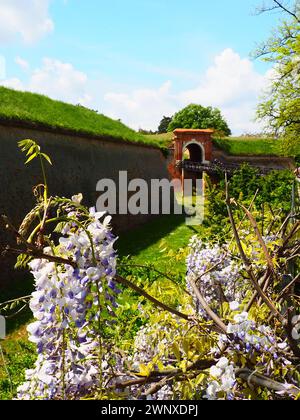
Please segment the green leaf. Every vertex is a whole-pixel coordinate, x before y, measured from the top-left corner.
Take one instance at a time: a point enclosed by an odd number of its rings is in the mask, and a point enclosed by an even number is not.
[[[148,377],[150,375],[151,371],[146,365],[142,364],[141,364],[139,368],[140,368],[140,370],[139,375],[144,377]]]
[[[178,362],[182,361],[181,360],[181,354],[180,349],[178,343],[173,343],[172,348],[173,351],[176,358],[177,358]]]
[[[44,153],[41,153],[41,155],[52,167],[52,162],[49,156]]]
[[[37,145],[34,141],[30,139],[25,139],[27,140],[23,140],[19,142],[18,143],[19,149],[20,147],[23,152],[24,152],[28,150],[29,149],[33,146],[37,146]]]
[[[37,157],[37,153],[35,153],[29,157],[25,163],[25,165],[29,163],[34,159]]]
[[[35,145],[34,145],[30,147],[26,155],[27,156],[31,155],[35,150],[36,149]]]
[[[188,355],[190,348],[190,343],[189,339],[184,339],[182,342],[183,349],[186,354]]]

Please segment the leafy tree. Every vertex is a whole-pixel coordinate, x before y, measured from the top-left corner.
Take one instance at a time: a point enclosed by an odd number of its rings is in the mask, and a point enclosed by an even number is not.
[[[172,120],[172,117],[168,117],[164,116],[160,123],[158,128],[158,132],[159,134],[163,134],[168,132],[168,128]]]
[[[227,136],[231,135],[231,131],[228,126],[219,109],[210,107],[204,107],[200,105],[195,104],[191,104],[175,114],[169,126],[168,131],[172,131],[178,128],[195,129],[215,129],[220,135]]]
[[[263,101],[259,106],[257,114],[258,119],[266,123],[266,129],[270,130],[275,136],[283,138],[283,143],[285,151],[296,156],[299,151],[300,119],[300,58],[300,3],[298,0],[284,5],[280,2],[274,0],[269,8],[263,8],[262,11],[277,9],[281,10],[289,17],[284,20],[271,38],[266,42],[261,45],[255,53],[256,57],[260,57],[265,61],[274,64],[274,75],[272,79],[271,85],[267,92]]]

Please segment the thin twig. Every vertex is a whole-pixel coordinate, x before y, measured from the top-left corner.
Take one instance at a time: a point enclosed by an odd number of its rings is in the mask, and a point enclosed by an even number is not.
[[[299,282],[300,278],[300,272],[287,286],[283,289],[279,295],[276,300],[279,301],[287,292],[292,286],[294,286],[295,283]]]
[[[300,21],[297,15],[293,12],[285,7],[282,3],[277,0],[272,0],[276,3],[277,7],[281,9],[290,15],[299,23],[300,23]]]
[[[282,247],[284,247],[289,241],[291,239],[297,234],[300,229],[300,221],[297,221],[294,225],[290,233],[284,238],[283,239],[283,243]]]
[[[246,312],[249,312],[253,305],[255,301],[258,296],[258,294],[257,290],[255,290],[250,300],[247,305],[246,310]],[[270,274],[268,269],[265,274],[261,280],[260,280],[259,284],[261,288],[264,288],[264,286],[268,280]]]
[[[236,201],[233,201],[237,206],[241,207],[247,216],[253,228],[255,233],[264,253],[266,259],[269,267],[273,274],[275,274],[275,268],[271,257],[268,250],[265,242],[261,234],[256,221],[252,214],[251,213],[245,206],[240,203],[237,203]]]
[[[150,373],[147,377],[139,378],[132,379],[122,383],[118,383],[109,387],[109,389],[124,389],[132,386],[139,385],[144,385],[158,382],[167,377],[175,377],[189,372],[198,371],[204,371],[212,367],[216,362],[211,359],[206,360],[200,359],[193,363],[188,366],[185,372],[181,369],[171,369],[163,371],[154,371]],[[139,376],[139,372],[130,372],[130,376]]]
[[[77,268],[77,263],[71,260],[46,254],[42,251],[35,247],[31,247],[31,249],[29,250],[25,250],[13,248],[12,248],[8,246],[2,250],[2,254],[9,253],[20,255],[24,254],[32,257],[35,259],[43,259],[59,264],[63,264],[72,266],[73,268]]]
[[[133,283],[126,279],[116,274],[115,279],[118,283],[128,287],[135,291],[139,294],[144,297],[151,302],[156,306],[181,318],[187,321],[191,321],[191,317],[178,311],[163,303],[159,301],[155,298],[150,295],[145,291]]]
[[[121,263],[117,266],[122,267],[128,267],[145,269],[150,270],[169,280],[175,285],[185,292],[187,294],[190,296],[191,296],[190,292],[187,290],[181,285],[176,282],[172,277],[165,273],[161,272],[161,271],[156,269],[154,266],[150,266],[138,264],[127,264]]]
[[[266,388],[270,390],[297,398],[300,393],[300,389],[293,385],[286,384],[282,384],[269,378],[258,373],[252,371],[248,369],[236,369],[236,376],[247,382],[256,386]]]
[[[215,323],[220,329],[223,333],[227,334],[227,327],[219,317],[210,307],[207,303],[205,299],[202,295],[195,282],[193,279],[189,279],[189,282],[199,302],[202,307],[206,312],[208,315]]]
[[[16,312],[10,315],[6,315],[3,317],[7,320],[15,318],[17,316],[25,310],[28,306],[28,304],[23,305],[17,312]]]
[[[25,300],[29,300],[33,297],[31,295],[27,295],[29,296],[25,296],[20,298],[13,299],[2,303],[0,303],[0,307],[1,307],[17,302],[24,302]]]
[[[269,308],[274,315],[281,320],[284,324],[286,321],[267,296],[263,292],[252,270],[252,266],[247,257],[242,246],[241,242],[234,219],[231,207],[231,201],[229,197],[229,185],[226,176],[226,203],[228,211],[230,221],[234,234],[236,241],[240,254],[253,285],[257,292],[264,302]]]

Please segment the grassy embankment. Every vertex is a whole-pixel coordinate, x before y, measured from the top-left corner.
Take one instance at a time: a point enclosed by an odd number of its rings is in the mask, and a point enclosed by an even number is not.
[[[62,102],[53,100],[45,96],[26,92],[22,92],[0,87],[0,119],[31,123],[49,128],[69,130],[73,132],[78,133],[99,136],[103,136],[128,142],[143,144],[153,146],[159,146],[159,142],[154,139],[147,138],[124,125],[119,121],[111,119],[90,109],[85,108],[80,105],[76,106]]]
[[[257,138],[237,137],[238,138],[230,137],[232,138],[220,139],[214,139],[215,145],[231,155],[242,155],[281,156],[285,156],[284,148],[280,140],[277,140],[265,138],[261,139]],[[297,154],[300,154],[300,144],[297,151]]]
[[[246,137],[230,137],[222,139],[213,139],[215,145],[226,152],[231,155],[259,155],[263,156],[267,155],[276,156],[283,156],[284,154],[280,140],[275,140],[266,138]],[[173,134],[168,132],[167,134],[155,135],[151,135],[145,136],[150,140],[155,140],[160,144],[166,145],[165,147],[169,146],[172,140]],[[300,144],[297,151],[300,156]]]
[[[158,147],[163,149],[169,146],[172,140],[173,133],[169,133],[160,135],[143,135],[138,133],[121,123],[120,121],[111,119],[94,111],[81,106],[76,106],[59,101],[53,100],[45,96],[31,93],[17,91],[0,86],[0,119],[31,123],[49,128],[69,130],[75,133],[109,137],[112,140],[118,140]],[[223,139],[215,139],[215,144],[222,149],[232,155],[282,155],[282,151],[280,146],[280,142],[269,139],[262,139],[241,137],[237,138],[231,137]]]

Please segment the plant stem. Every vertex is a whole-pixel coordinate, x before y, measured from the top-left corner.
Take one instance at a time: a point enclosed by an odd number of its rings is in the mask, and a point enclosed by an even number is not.
[[[48,187],[46,174],[44,165],[42,155],[41,157],[41,153],[39,153],[39,156],[42,172],[44,184],[44,199],[45,207],[48,200]]]
[[[215,323],[221,330],[223,333],[227,334],[227,327],[215,312],[211,309],[202,295],[196,284],[194,280],[190,279],[189,282],[193,289],[194,293],[195,293],[198,300],[203,309],[205,310],[208,315]]]
[[[118,283],[128,287],[135,291],[139,294],[144,297],[158,307],[179,317],[187,321],[191,321],[191,317],[178,311],[159,301],[155,298],[151,296],[146,292],[142,289],[134,284],[128,280],[118,275],[114,278]]]

